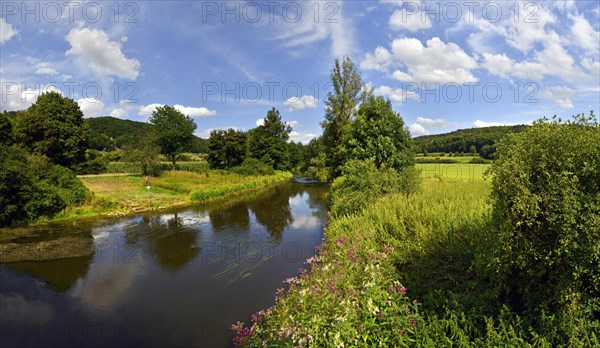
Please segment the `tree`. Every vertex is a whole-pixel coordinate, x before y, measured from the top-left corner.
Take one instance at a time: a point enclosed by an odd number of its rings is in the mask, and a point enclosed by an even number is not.
[[[369,95],[359,108],[355,121],[351,124],[348,137],[346,138],[344,152],[346,160],[354,159],[361,160],[372,158],[377,168],[384,166],[394,168],[397,172],[401,172],[403,168],[414,164],[414,151],[412,138],[400,115],[394,112],[390,101],[383,98]]]
[[[592,112],[588,119],[582,114],[565,123],[558,119],[536,121],[526,132],[507,137],[497,146],[497,158],[491,166],[492,182],[493,216],[499,232],[499,246],[496,256],[500,278],[498,282],[509,297],[517,304],[533,312],[543,309],[555,310],[559,308],[577,310],[579,304],[597,297],[600,291],[600,127]]]
[[[7,226],[19,226],[35,221],[41,217],[51,217],[68,206],[78,205],[84,202],[88,196],[89,192],[70,170],[64,167],[51,163],[47,157],[28,153],[23,149],[15,145],[10,147],[0,144],[0,208],[0,227]]]
[[[12,131],[13,127],[12,128],[12,123],[7,113],[3,112],[4,113],[0,113],[0,144],[9,145],[11,145],[13,141]]]
[[[330,76],[333,87],[333,92],[329,92],[327,96],[325,112],[325,119],[321,124],[323,131],[323,137],[329,164],[332,168],[332,173],[335,177],[339,175],[339,168],[344,161],[342,153],[342,142],[349,129],[357,106],[361,98],[365,96],[360,93],[363,89],[363,85],[361,77],[350,58],[346,56],[342,61],[336,59],[334,67],[331,72]]]
[[[215,130],[211,132],[208,142],[208,146],[209,150],[207,159],[212,168],[224,169],[228,169],[242,164],[246,156],[247,135],[243,132],[232,129],[226,130]]]
[[[159,176],[161,169],[159,156],[160,154],[160,150],[151,138],[147,138],[141,140],[137,147],[135,147],[128,145],[124,147],[124,151],[123,160],[126,162],[133,162],[138,163],[141,171],[144,176]]]
[[[56,92],[50,92],[40,95],[35,103],[28,108],[26,112],[21,113],[17,116],[14,129],[15,140],[23,145],[33,152],[50,158],[53,163],[65,166],[72,167],[81,162],[85,161],[85,154],[88,147],[89,129],[78,104],[71,99],[67,98]]]
[[[167,157],[172,163],[175,169],[177,156],[187,147],[190,145],[194,137],[193,133],[197,127],[193,119],[170,106],[166,105],[156,108],[149,120],[155,127],[156,144],[161,148],[161,153]]]
[[[274,169],[281,170],[287,169],[289,162],[289,148],[286,143],[289,138],[289,134],[291,131],[291,127],[283,122],[277,109],[273,108],[268,111],[264,120],[264,124],[254,129],[249,132],[248,147],[249,156],[258,159],[267,164],[271,165]]]

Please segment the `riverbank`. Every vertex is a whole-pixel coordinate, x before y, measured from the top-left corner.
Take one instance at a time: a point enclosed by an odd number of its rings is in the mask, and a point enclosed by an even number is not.
[[[158,177],[145,177],[139,174],[89,175],[78,177],[93,194],[90,200],[85,205],[74,207],[69,207],[50,220],[46,220],[41,222],[57,221],[105,216],[121,216],[143,212],[179,207],[221,199],[226,199],[241,193],[250,191],[285,182],[292,178],[292,173],[276,171],[273,175],[257,176],[244,176],[226,171],[218,170],[211,170],[201,173],[182,171],[165,171]]]
[[[568,342],[576,346],[598,345],[597,331],[599,322],[582,309],[571,319],[549,316],[537,321],[531,321],[510,310],[509,302],[501,297],[490,265],[492,252],[499,242],[491,218],[490,183],[483,180],[424,180],[421,190],[408,197],[404,195],[387,195],[357,214],[333,218],[325,232],[325,239],[318,255],[307,260],[307,270],[300,270],[298,277],[289,279],[276,293],[274,306],[254,314],[248,326],[240,322],[231,328],[237,333],[234,343],[240,346],[260,347],[265,345],[284,346],[446,346],[451,342],[461,346],[531,346],[553,346]]]

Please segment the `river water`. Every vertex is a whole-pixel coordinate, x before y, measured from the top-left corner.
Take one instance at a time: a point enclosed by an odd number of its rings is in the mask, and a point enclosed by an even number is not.
[[[326,216],[325,195],[328,187],[316,184],[291,182],[228,202],[206,205],[129,217],[58,223],[32,228],[3,243],[11,247],[2,251],[0,269],[0,346],[145,347],[210,347],[229,346],[232,334],[229,326],[239,320],[248,322],[250,314],[273,305],[276,288],[284,287],[284,280],[297,274],[307,258],[315,254],[315,247],[321,243]]]

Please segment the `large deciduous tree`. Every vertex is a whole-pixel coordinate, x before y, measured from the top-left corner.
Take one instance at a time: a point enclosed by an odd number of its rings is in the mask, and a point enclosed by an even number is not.
[[[289,162],[289,148],[286,143],[289,138],[291,127],[283,122],[278,109],[272,108],[267,114],[264,120],[264,124],[254,129],[249,132],[248,149],[250,157],[256,158],[278,170],[282,170],[287,169]]]
[[[207,159],[212,168],[224,169],[228,169],[242,164],[246,156],[247,135],[242,131],[237,131],[234,129],[229,129],[227,130],[215,130],[211,132],[208,142],[208,146],[209,150]]]
[[[330,75],[333,91],[328,93],[326,102],[325,115],[325,119],[321,124],[328,162],[332,169],[333,176],[339,176],[339,167],[343,164],[344,160],[342,152],[343,142],[346,135],[349,130],[357,106],[362,96],[363,84],[360,74],[355,67],[353,62],[347,56],[341,61],[336,58],[335,63]]]
[[[17,116],[14,129],[15,140],[22,144],[34,153],[47,156],[53,163],[69,167],[85,161],[85,154],[88,146],[89,130],[78,104],[71,99],[67,98],[56,92],[49,92],[39,96],[36,102],[25,111]]]
[[[161,148],[161,153],[169,159],[175,168],[177,157],[186,147],[190,145],[193,139],[193,133],[197,127],[193,119],[174,108],[167,105],[156,108],[149,120],[155,127],[155,136],[157,145]]]
[[[385,166],[393,168],[399,172],[405,167],[414,164],[414,155],[413,142],[409,132],[399,114],[394,112],[390,101],[383,98],[369,95],[359,108],[356,118],[352,124],[345,145],[345,158],[363,160],[374,158],[374,164],[379,168]]]

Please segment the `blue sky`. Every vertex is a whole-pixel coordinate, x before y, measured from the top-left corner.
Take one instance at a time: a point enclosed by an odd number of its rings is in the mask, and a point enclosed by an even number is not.
[[[255,127],[271,107],[276,107],[293,127],[292,140],[306,142],[319,134],[330,70],[336,57],[349,55],[361,72],[364,80],[377,94],[390,98],[413,135],[442,133],[456,129],[489,125],[527,123],[544,116],[558,115],[564,118],[579,112],[600,111],[600,11],[597,1],[526,2],[340,1],[154,1],[1,2],[0,50],[1,111],[27,108],[41,91],[56,90],[78,101],[86,117],[110,115],[145,122],[156,105],[169,104],[194,118],[198,126],[197,134],[206,138],[212,129],[232,127],[247,130]]]

